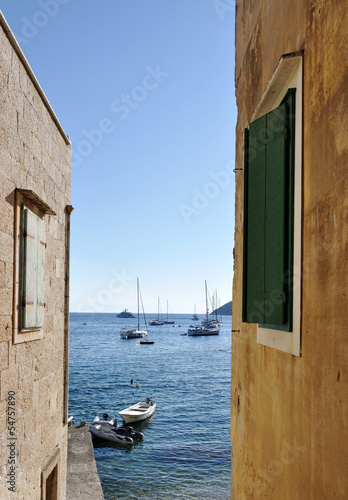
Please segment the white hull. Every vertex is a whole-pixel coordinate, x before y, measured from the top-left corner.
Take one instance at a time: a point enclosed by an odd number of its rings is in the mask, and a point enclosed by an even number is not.
[[[140,338],[146,337],[148,335],[147,331],[142,331],[135,329],[132,330],[122,331],[120,333],[121,338],[125,339]]]
[[[134,405],[119,412],[119,414],[126,423],[130,423],[144,420],[150,417],[154,412],[156,408],[157,404],[145,403],[138,403]]]
[[[196,327],[198,328],[190,329],[187,331],[188,336],[204,336],[219,335],[219,329],[208,329],[202,328]]]

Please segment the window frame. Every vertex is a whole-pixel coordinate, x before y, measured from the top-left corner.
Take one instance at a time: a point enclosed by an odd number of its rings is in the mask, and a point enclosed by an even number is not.
[[[293,218],[294,222],[293,235],[293,295],[292,318],[292,331],[286,331],[279,329],[270,328],[265,325],[257,324],[257,343],[297,356],[301,356],[301,306],[302,284],[301,274],[302,248],[302,136],[303,68],[303,52],[282,56],[262,98],[253,115],[251,121],[254,121],[275,109],[281,104],[289,89],[296,88],[295,113],[295,137],[294,160],[294,209]]]
[[[21,250],[22,240],[21,236],[22,228],[22,207],[25,206],[39,218],[43,220],[46,213],[56,215],[54,211],[35,194],[31,191],[26,190],[16,189],[15,194],[14,235],[15,233],[14,258],[14,287],[13,310],[13,343],[16,344],[24,342],[43,339],[43,335],[44,325],[40,327],[21,329],[21,321],[20,316],[22,313],[22,308],[20,304],[21,296],[21,287],[22,259]]]

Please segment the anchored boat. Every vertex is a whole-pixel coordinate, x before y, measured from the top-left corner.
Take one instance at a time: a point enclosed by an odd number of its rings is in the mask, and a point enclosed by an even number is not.
[[[139,287],[139,280],[137,277],[137,292],[138,314],[138,321],[137,328],[133,328],[126,330],[121,330],[120,335],[122,339],[127,339],[142,338],[147,336],[148,334],[148,330],[140,330],[139,309],[139,294],[140,296]],[[147,327],[146,319],[145,314],[143,309],[145,325]]]
[[[148,418],[153,414],[155,410],[157,405],[152,402],[139,402],[119,412],[119,414],[126,423],[140,421],[144,420]]]

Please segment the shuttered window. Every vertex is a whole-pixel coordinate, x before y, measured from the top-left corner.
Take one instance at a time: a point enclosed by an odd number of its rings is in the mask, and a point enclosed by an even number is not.
[[[287,94],[279,107],[251,123],[245,134],[244,205],[244,250],[243,273],[243,322],[257,323],[261,326],[292,331],[292,283],[293,261],[293,202],[294,180],[294,135],[295,113],[295,90],[291,89]]]
[[[42,328],[44,323],[44,310],[45,306],[44,299],[44,278],[46,245],[45,240],[45,224],[40,218],[25,206],[23,204],[21,214],[21,226],[20,273],[20,299],[19,303],[20,315],[20,331]]]

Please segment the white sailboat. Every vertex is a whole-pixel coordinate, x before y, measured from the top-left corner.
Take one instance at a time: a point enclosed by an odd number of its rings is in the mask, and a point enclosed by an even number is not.
[[[158,296],[158,314],[157,319],[151,320],[149,324],[152,326],[160,326],[164,324],[164,322],[161,318],[160,320],[160,300]]]
[[[191,319],[191,320],[196,321],[200,320],[199,319],[198,315],[196,313],[196,303],[194,306],[194,313]]]
[[[169,320],[168,309],[168,299],[167,302],[167,318],[168,319],[164,320],[164,324],[173,324],[176,322],[173,320]]]
[[[140,296],[139,287],[139,280],[137,277],[137,291],[138,313],[138,321],[137,328],[134,328],[126,330],[121,330],[120,335],[122,339],[126,339],[141,338],[146,337],[148,334],[148,330],[140,330],[140,322],[139,301],[139,294]],[[146,328],[147,326],[145,314],[143,309],[145,325]]]
[[[206,307],[206,318],[202,321],[201,326],[191,326],[187,332],[188,336],[202,336],[219,335],[219,329],[217,325],[213,322],[209,320],[208,315],[209,315],[208,300],[207,287],[207,283],[205,280]]]

